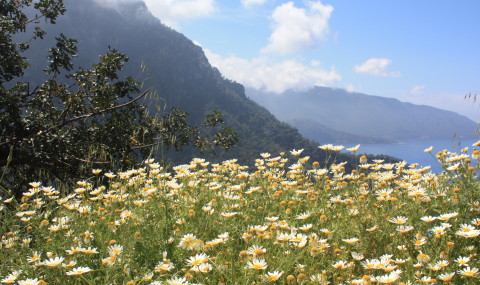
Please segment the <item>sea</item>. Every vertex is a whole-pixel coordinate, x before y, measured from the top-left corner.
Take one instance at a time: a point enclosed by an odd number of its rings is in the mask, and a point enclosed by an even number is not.
[[[357,154],[383,154],[395,157],[410,164],[417,163],[421,166],[431,166],[431,171],[435,173],[440,173],[442,170],[441,166],[436,160],[435,155],[438,151],[447,150],[453,152],[458,152],[465,147],[469,147],[470,154],[472,150],[472,144],[480,140],[480,139],[465,139],[454,138],[450,139],[411,139],[397,140],[399,143],[385,144],[361,144]],[[344,145],[347,148],[356,146],[357,144],[353,143],[349,143]],[[424,152],[424,150],[430,147],[431,145],[433,148],[431,153]]]

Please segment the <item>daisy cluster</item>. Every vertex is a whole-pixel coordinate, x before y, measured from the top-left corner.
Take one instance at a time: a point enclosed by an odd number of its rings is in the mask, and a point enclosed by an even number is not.
[[[313,162],[298,149],[275,156],[262,152],[253,169],[239,165],[235,159],[213,164],[197,158],[188,164],[175,166],[169,172],[152,159],[145,161],[145,167],[114,173],[93,169],[92,175],[67,191],[62,191],[35,181],[19,200],[2,196],[0,207],[0,284],[262,284],[266,283],[299,284],[479,284],[480,188],[478,177],[480,151],[475,150],[479,143],[458,153],[440,151],[435,155],[444,170],[441,174],[433,174],[429,168],[403,162],[393,164],[358,156],[359,164],[347,174],[346,163]],[[322,145],[321,148],[334,156],[344,146]],[[346,150],[356,153],[357,146]]]

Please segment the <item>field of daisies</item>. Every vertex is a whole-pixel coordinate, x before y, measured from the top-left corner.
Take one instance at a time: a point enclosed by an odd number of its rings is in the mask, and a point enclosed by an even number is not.
[[[425,149],[444,167],[442,174],[432,174],[429,168],[407,163],[387,164],[380,160],[368,161],[363,155],[354,170],[347,173],[345,163],[329,164],[329,168],[322,168],[327,162],[313,162],[300,150],[277,154],[261,153],[254,169],[239,165],[234,159],[213,165],[201,159],[193,159],[190,164],[176,166],[169,173],[153,160],[146,161],[144,167],[117,173],[105,173],[98,169],[65,194],[41,182],[33,182],[20,200],[4,196],[0,200],[0,284],[267,284],[479,284],[480,211],[479,158],[480,142],[457,153]],[[323,145],[333,158],[342,146]],[[356,153],[358,146],[348,150]]]

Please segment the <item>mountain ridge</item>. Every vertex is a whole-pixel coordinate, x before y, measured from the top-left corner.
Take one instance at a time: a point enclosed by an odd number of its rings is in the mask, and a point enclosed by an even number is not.
[[[396,143],[396,141],[385,139],[380,138],[357,135],[341,131],[335,130],[317,121],[310,118],[295,118],[288,121],[287,123],[297,128],[301,134],[310,139],[321,144],[326,142],[338,144],[352,143],[353,142],[359,144],[389,144]]]
[[[317,86],[311,90],[298,92],[294,91],[289,91],[276,95],[252,89],[247,89],[247,95],[261,105],[264,106],[281,120],[289,122],[300,119],[312,119],[338,131],[357,135],[390,140],[399,140],[413,138],[446,138],[455,135],[461,138],[473,138],[477,127],[476,123],[466,117],[451,111],[443,110],[430,106],[403,102],[397,99],[359,93],[351,93],[344,90]]]

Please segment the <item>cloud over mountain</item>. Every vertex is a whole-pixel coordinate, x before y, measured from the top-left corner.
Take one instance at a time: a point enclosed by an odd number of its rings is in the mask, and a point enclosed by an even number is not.
[[[214,0],[144,0],[147,6],[154,16],[158,18],[165,24],[172,27],[178,27],[179,21],[210,16],[216,11]],[[134,0],[121,0],[124,1],[136,1]]]
[[[410,93],[414,95],[418,95],[422,94],[424,89],[425,89],[426,86],[424,85],[417,85],[413,87],[410,91]]]
[[[387,58],[371,58],[359,65],[355,65],[354,69],[357,73],[370,74],[370,75],[383,76],[397,77],[400,76],[400,73],[396,71],[389,71],[387,67],[391,64],[391,60]]]
[[[208,50],[204,49],[206,55],[210,63],[219,69],[224,76],[252,88],[279,93],[289,89],[302,90],[308,89],[315,85],[322,86],[331,86],[336,82],[340,80],[341,76],[332,68],[329,70],[325,70],[320,67],[318,62],[312,62],[308,64],[295,60],[286,60],[278,62],[274,62],[267,57],[259,57],[249,60],[234,56],[223,57]]]
[[[296,7],[294,2],[287,2],[277,7],[273,12],[271,17],[273,22],[273,30],[269,38],[269,43],[262,51],[269,52],[283,55],[292,54],[318,46],[321,41],[325,39],[329,31],[329,20],[334,8],[330,5],[325,5],[318,1],[306,1],[307,7],[303,8]]]

